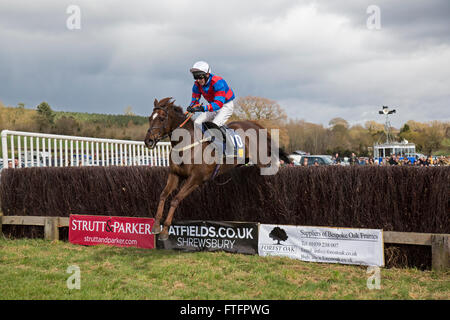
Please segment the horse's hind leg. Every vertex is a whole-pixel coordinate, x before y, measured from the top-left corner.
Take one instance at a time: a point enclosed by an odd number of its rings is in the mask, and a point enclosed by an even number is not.
[[[157,234],[161,232],[160,223],[164,209],[165,202],[168,196],[178,187],[179,181],[179,177],[173,173],[169,173],[168,179],[166,185],[161,194],[155,218],[155,222],[152,229],[152,233]]]
[[[168,229],[172,222],[173,216],[176,209],[182,200],[199,186],[191,176],[182,187],[178,193],[171,202],[171,206],[170,207],[169,212],[165,221],[163,230],[160,234],[158,239],[163,241],[168,239]]]

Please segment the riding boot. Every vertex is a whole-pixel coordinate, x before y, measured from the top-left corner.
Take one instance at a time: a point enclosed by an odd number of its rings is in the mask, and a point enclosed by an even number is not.
[[[225,126],[220,126],[219,128],[222,133],[223,137],[223,143],[224,153],[225,157],[234,157],[235,155],[234,145],[232,141],[231,142],[231,137],[228,136],[227,131]]]

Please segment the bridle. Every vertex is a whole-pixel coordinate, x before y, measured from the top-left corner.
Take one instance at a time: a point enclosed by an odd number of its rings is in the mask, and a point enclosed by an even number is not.
[[[165,131],[168,120],[168,114],[167,109],[166,109],[162,107],[155,107],[153,113],[158,110],[163,110],[166,114],[166,115],[163,121],[164,121],[164,125],[162,125],[155,127],[153,125],[147,131],[149,135],[155,137],[152,133],[153,130],[158,129]],[[188,121],[193,115],[194,114],[186,111],[185,113],[186,119],[176,128],[182,128]],[[163,140],[167,137],[169,137],[171,132],[168,132],[162,136],[157,139],[157,141]]]
[[[152,133],[153,130],[158,129],[162,129],[165,131],[167,123],[168,118],[168,114],[167,110],[161,107],[155,107],[153,113],[158,110],[161,110],[165,112],[166,114],[166,116],[163,121],[164,121],[164,125],[162,125],[155,127],[153,126],[155,118],[157,117],[153,117],[152,126],[148,129],[147,133],[153,137],[155,136]],[[161,140],[168,136],[168,134],[165,134],[165,135],[159,138],[158,140]]]

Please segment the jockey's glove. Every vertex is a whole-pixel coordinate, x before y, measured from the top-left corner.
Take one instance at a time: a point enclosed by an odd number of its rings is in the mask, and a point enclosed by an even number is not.
[[[195,105],[193,106],[189,106],[187,109],[187,111],[192,113],[199,112],[203,112],[205,111],[203,105]]]

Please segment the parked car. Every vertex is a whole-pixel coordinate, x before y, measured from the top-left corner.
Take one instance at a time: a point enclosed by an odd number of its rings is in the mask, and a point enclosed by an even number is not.
[[[300,165],[302,165],[305,158],[308,159],[308,166],[310,166],[314,165],[316,160],[319,166],[324,165],[332,165],[333,163],[330,157],[331,156],[323,155],[309,155],[307,156],[301,156],[300,162]]]
[[[349,157],[345,157],[341,158],[341,160],[340,165],[343,166],[349,166],[350,164]]]
[[[305,156],[310,154],[306,152],[301,150],[297,150],[287,156],[292,162],[293,160],[294,165],[300,165],[301,163],[300,164],[301,157],[305,155]]]
[[[289,156],[288,154],[288,158],[296,165],[299,165],[300,164],[300,160],[302,156],[300,155],[294,154],[290,154]]]
[[[0,159],[0,170],[4,168],[8,168],[8,164],[11,163],[12,163],[12,159],[10,157],[5,165],[3,162],[3,159]]]

